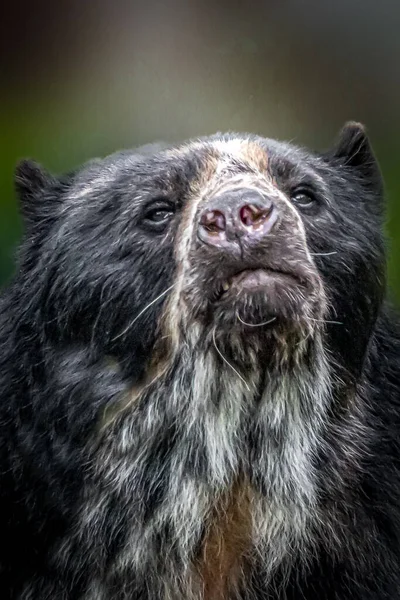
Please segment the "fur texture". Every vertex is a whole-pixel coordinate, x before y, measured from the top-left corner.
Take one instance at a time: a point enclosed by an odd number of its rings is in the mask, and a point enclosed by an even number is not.
[[[332,151],[320,154],[257,136],[222,134],[173,147],[153,145],[99,159],[64,177],[51,176],[29,160],[17,166],[16,182],[26,226],[16,276],[0,300],[0,384],[0,598],[12,600],[371,600],[398,599],[400,590],[400,328],[385,299],[384,197],[379,169],[362,125],[346,125]],[[243,228],[215,244],[215,230],[202,231],[202,216],[239,192],[248,195],[261,194],[277,219],[266,235]]]

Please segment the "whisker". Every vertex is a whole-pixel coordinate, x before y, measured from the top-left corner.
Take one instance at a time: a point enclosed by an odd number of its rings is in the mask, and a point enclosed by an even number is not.
[[[244,384],[249,392],[251,391],[249,386],[245,380],[241,375],[229,362],[223,355],[217,346],[216,342],[215,333],[215,327],[213,330],[213,343],[218,353],[225,363],[234,371]]]
[[[332,324],[343,325],[343,323],[341,322],[336,321],[332,320],[316,319],[309,317],[308,316],[308,320],[316,322],[323,323]]]
[[[309,253],[313,256],[329,256],[334,255],[338,253],[337,251],[331,251],[333,252],[321,253]]]
[[[271,323],[276,320],[276,316],[271,319],[267,321],[261,323],[257,323],[253,324],[254,323],[248,323],[241,319],[238,312],[236,312],[236,315],[239,321],[243,324],[250,327],[260,327],[268,324]]]
[[[145,312],[153,305],[164,296],[173,288],[175,284],[173,285],[172,285],[163,292],[142,309],[138,314],[128,325],[125,329],[112,339],[112,341],[114,341],[118,339],[124,335],[133,325],[143,314]]]

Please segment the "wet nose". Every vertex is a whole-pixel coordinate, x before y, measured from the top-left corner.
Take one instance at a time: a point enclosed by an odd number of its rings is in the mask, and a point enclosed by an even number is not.
[[[223,193],[215,197],[207,203],[200,215],[198,233],[201,240],[209,245],[218,246],[223,246],[240,238],[246,238],[250,241],[257,241],[270,233],[277,219],[278,211],[269,197],[256,190],[244,188]]]

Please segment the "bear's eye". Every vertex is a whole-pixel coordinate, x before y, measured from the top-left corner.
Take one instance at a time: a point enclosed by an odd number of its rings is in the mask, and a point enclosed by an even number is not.
[[[170,217],[172,213],[171,211],[163,210],[153,210],[146,215],[146,219],[153,222],[158,223],[166,220]]]
[[[174,215],[175,211],[174,207],[171,203],[162,201],[154,203],[145,210],[143,217],[143,223],[148,227],[154,230],[160,231],[163,230]]]
[[[296,189],[291,194],[291,201],[297,206],[301,209],[305,209],[313,207],[316,203],[316,199],[313,193],[309,190],[301,189]]]

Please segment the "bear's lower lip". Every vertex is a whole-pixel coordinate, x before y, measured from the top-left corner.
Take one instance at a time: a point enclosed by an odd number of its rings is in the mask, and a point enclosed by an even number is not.
[[[278,282],[283,285],[286,283],[299,283],[295,275],[279,271],[263,269],[256,269],[254,270],[244,270],[229,279],[223,286],[223,292],[221,295],[221,300],[229,296],[237,294],[241,292],[248,293],[272,290]]]

